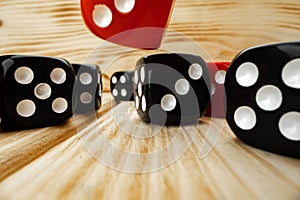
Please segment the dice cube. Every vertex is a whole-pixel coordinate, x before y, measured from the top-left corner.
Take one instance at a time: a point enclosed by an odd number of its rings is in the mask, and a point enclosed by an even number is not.
[[[100,68],[96,65],[92,64],[72,64],[75,71],[76,76],[76,80],[74,85],[73,94],[73,110],[74,114],[83,114],[97,111],[101,107],[102,99],[101,101],[102,93],[102,76]]]
[[[134,85],[133,86],[134,71],[118,71],[120,72],[116,72],[111,76],[110,83],[111,93],[115,100],[120,101],[133,101],[134,99],[133,89]]]
[[[142,1],[128,0],[81,0],[81,9],[83,18],[88,28],[97,36],[103,39],[117,44],[135,48],[146,49],[156,49],[159,47],[173,7],[174,0],[146,0]]]
[[[187,54],[173,54],[156,54],[141,58],[137,63],[134,78],[134,91],[135,105],[139,115],[143,121],[163,125],[176,125],[196,123],[198,122],[200,117],[205,113],[210,101],[210,81],[209,72],[205,62],[201,57]]]
[[[236,57],[228,70],[225,82],[225,90],[227,99],[226,103],[227,107],[226,119],[230,127],[237,137],[246,143],[255,147],[276,153],[300,158],[300,42],[293,43],[284,43],[274,44],[256,47],[245,50]]]
[[[2,129],[22,129],[42,127],[58,124],[68,119],[72,116],[72,90],[75,78],[75,75],[72,67],[66,60],[57,58],[32,56],[14,55],[0,57],[1,66],[0,67],[0,107],[1,123]]]

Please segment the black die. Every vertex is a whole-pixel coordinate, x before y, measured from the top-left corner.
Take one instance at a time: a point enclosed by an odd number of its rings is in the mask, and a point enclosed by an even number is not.
[[[255,47],[244,51],[237,56],[232,63],[228,71],[225,82],[225,88],[227,99],[227,109],[226,118],[229,125],[232,130],[238,138],[247,143],[258,148],[285,155],[296,157],[300,157],[300,42],[295,43],[284,43]]]
[[[116,72],[111,76],[110,83],[111,93],[115,100],[120,101],[133,101],[134,99],[133,88],[134,86],[133,85],[134,71],[119,71],[121,72]]]
[[[10,56],[4,56],[0,57],[1,68],[0,101],[0,110],[2,129],[21,129],[43,127],[57,124],[66,120],[72,116],[72,90],[75,78],[75,75],[72,67],[66,60],[57,58],[47,57],[24,56],[20,55],[14,55]]]
[[[143,121],[156,124],[175,125],[197,123],[200,117],[205,113],[210,101],[210,78],[207,66],[204,60],[198,56],[186,54],[173,54],[157,54],[141,58],[137,63],[134,78],[134,91],[135,105],[139,115]]]
[[[90,64],[72,64],[75,71],[76,76],[76,80],[74,85],[74,89],[73,96],[74,94],[73,103],[73,110],[74,114],[82,114],[87,113],[94,112],[100,108],[102,102],[101,98],[102,94],[102,76],[100,68],[96,65]]]

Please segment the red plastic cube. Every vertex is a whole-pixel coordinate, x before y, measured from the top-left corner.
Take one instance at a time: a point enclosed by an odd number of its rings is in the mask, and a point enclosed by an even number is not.
[[[83,19],[90,30],[97,36],[103,39],[117,44],[140,49],[156,49],[160,46],[170,15],[175,0],[81,0],[81,8]]]

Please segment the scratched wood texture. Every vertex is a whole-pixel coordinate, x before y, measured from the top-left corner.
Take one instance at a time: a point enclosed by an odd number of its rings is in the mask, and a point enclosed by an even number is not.
[[[266,152],[248,146],[236,139],[224,120],[204,118],[199,125],[184,127],[161,128],[143,124],[139,120],[132,103],[117,103],[112,100],[109,93],[104,93],[104,101],[101,109],[95,116],[75,117],[60,126],[31,130],[0,133],[0,199],[216,199],[300,199],[300,161]],[[300,36],[300,1],[290,0],[238,0],[176,0],[165,42],[167,50],[178,49],[193,52],[194,50],[184,48],[186,42],[191,42],[203,50],[209,59],[229,61],[242,49],[259,44],[299,40]],[[100,65],[104,73],[104,91],[109,92],[108,81],[113,71],[131,69],[138,55],[154,52],[138,52],[107,43],[97,38],[88,31],[81,20],[79,0],[51,1],[40,0],[30,1],[9,0],[0,2],[0,54],[22,54],[64,57],[71,62],[81,63],[86,62],[94,62]],[[135,135],[140,133],[151,134],[157,134],[147,138]],[[158,152],[157,157],[146,157],[152,152]],[[174,139],[177,143],[166,151],[161,150],[170,147]],[[139,125],[137,129],[130,125]],[[113,63],[109,68],[106,63]]]

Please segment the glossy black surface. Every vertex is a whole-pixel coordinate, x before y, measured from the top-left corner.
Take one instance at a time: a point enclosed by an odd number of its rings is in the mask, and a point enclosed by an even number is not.
[[[300,93],[299,89],[288,87],[281,78],[282,70],[287,63],[294,59],[300,58],[300,42],[296,42],[294,43],[284,43],[255,47],[241,52],[233,61],[227,73],[225,84],[225,90],[227,98],[226,103],[227,110],[226,117],[229,126],[237,137],[246,143],[255,147],[276,153],[300,158],[300,141],[291,140],[283,136],[279,128],[279,120],[284,114],[292,111],[296,112],[300,112]],[[283,99],[282,105],[275,111],[266,111],[260,108],[256,101],[256,95],[258,90],[265,85],[273,85],[277,87],[281,90]],[[258,67],[259,75],[257,82],[253,85],[249,87],[243,87],[239,85],[236,79],[236,72],[240,65],[246,62],[252,62]],[[242,106],[247,106],[252,108],[256,112],[257,124],[250,130],[243,130],[235,123],[234,116],[236,109]]]
[[[0,63],[1,64],[0,71],[0,104],[1,126],[3,130],[12,129],[25,129],[30,128],[43,127],[58,124],[68,119],[72,116],[72,89],[75,79],[75,75],[72,67],[66,60],[57,58],[32,56],[14,55],[10,55],[8,56],[0,56]],[[28,67],[33,71],[34,77],[32,81],[28,84],[19,84],[14,77],[15,71],[21,67]],[[29,117],[24,117],[19,115],[16,108],[19,102],[26,99],[30,100],[35,103],[36,108],[34,114]],[[34,93],[36,86],[41,83],[47,83],[51,88],[51,96],[43,100],[36,97]],[[50,79],[50,74],[54,68],[60,68],[64,70],[66,74],[66,79],[63,83],[58,85]],[[52,102],[57,98],[63,98],[67,101],[68,105],[67,109],[61,113],[54,112],[52,108]]]
[[[92,112],[94,112],[100,108],[102,103],[101,99],[102,93],[102,76],[100,68],[96,65],[90,64],[72,64],[73,67],[75,71],[76,76],[76,80],[74,85],[73,94],[73,110],[74,114],[82,114]],[[85,74],[85,77],[82,78],[85,79],[87,75],[92,79],[90,80],[83,80],[88,82],[82,82],[81,74]],[[87,98],[87,96],[81,96],[85,94],[89,94],[88,95],[93,98]]]
[[[156,54],[141,58],[137,63],[136,69],[138,80],[135,80],[134,87],[134,95],[137,100],[139,105],[137,110],[139,115],[143,121],[156,124],[165,125],[176,125],[198,123],[200,117],[205,113],[210,101],[210,78],[208,69],[206,63],[201,57],[187,54]],[[164,110],[161,105],[162,99],[167,94],[173,95],[176,99],[176,106],[173,110],[169,111]],[[191,79],[188,72],[191,65],[196,63],[200,65],[202,69],[202,76],[197,80]],[[175,89],[175,83],[181,79],[187,80],[189,84],[189,89],[187,93],[183,95],[178,94]],[[145,70],[145,80],[142,84],[141,77],[141,70],[142,66]],[[146,102],[146,108],[144,112],[142,109],[142,97],[145,96]],[[139,95],[138,86],[141,82],[142,86],[142,95]]]
[[[134,76],[134,71],[118,71],[120,72],[116,72],[111,76],[110,83],[111,93],[115,100],[120,101],[133,101],[134,99],[134,95],[133,90],[134,84],[133,80]],[[122,76],[122,81],[125,80],[125,82],[121,82],[121,78]],[[112,82],[114,81],[118,81],[116,83]]]

